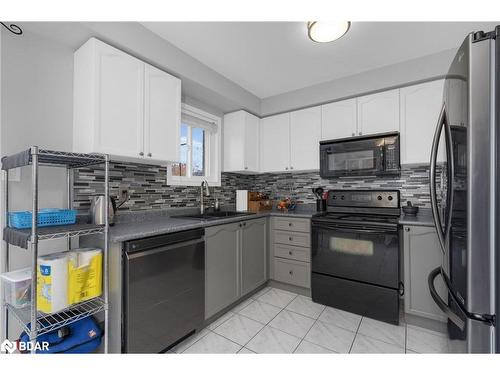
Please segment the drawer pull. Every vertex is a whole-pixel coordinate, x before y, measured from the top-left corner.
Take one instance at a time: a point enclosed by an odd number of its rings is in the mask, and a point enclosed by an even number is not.
[[[293,255],[293,252],[291,251],[289,251],[289,255]]]
[[[289,241],[293,241],[293,237],[289,237]]]
[[[290,270],[289,273],[291,275],[293,275],[293,270]]]
[[[289,224],[289,227],[291,227],[293,226],[293,223],[289,222],[288,226]]]

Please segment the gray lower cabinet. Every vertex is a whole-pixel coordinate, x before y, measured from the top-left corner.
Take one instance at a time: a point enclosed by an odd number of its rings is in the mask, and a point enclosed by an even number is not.
[[[208,318],[232,303],[238,299],[240,294],[239,277],[239,236],[240,226],[238,222],[229,224],[206,228],[205,235],[205,318]]]
[[[430,294],[428,284],[428,275],[432,270],[441,265],[443,256],[439,244],[435,227],[409,226],[403,226],[404,240],[404,276],[405,292],[404,297],[405,313],[431,319],[446,322],[446,317],[434,302]],[[446,301],[446,288],[440,277],[436,281],[436,290]]]
[[[206,228],[205,237],[205,318],[208,319],[236,301],[242,296],[252,291],[267,281],[267,257],[266,218],[261,218]]]
[[[267,255],[266,246],[267,248],[266,228],[267,222],[265,218],[252,220],[243,222],[243,228],[241,232],[241,296],[250,292],[267,281]]]
[[[272,217],[270,235],[271,239],[270,266],[270,276],[273,280],[309,289],[310,285],[311,267],[310,268],[311,255],[310,220],[305,218],[276,217]]]

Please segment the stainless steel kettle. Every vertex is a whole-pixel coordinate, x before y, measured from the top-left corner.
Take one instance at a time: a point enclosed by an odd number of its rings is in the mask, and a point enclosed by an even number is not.
[[[90,209],[91,221],[93,224],[104,225],[105,223],[105,195],[96,195],[91,198],[91,205]],[[113,197],[109,197],[107,204],[109,205],[108,212],[108,221],[109,225],[114,225],[114,218],[117,210],[116,203],[115,199]]]

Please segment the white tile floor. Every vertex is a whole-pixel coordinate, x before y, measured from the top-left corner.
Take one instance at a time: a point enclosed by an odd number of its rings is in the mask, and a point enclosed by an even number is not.
[[[188,338],[172,349],[169,353],[445,353],[449,352],[449,343],[446,335],[403,323],[398,326],[388,324],[340,310],[314,303],[310,298],[279,289],[266,287],[243,302],[198,333]]]

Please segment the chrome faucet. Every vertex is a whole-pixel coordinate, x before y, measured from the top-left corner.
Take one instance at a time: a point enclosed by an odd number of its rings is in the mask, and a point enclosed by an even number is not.
[[[204,200],[204,196],[210,197],[210,192],[208,182],[205,180],[203,180],[200,187],[200,212],[203,216],[205,209]],[[205,188],[205,193],[204,191]]]

